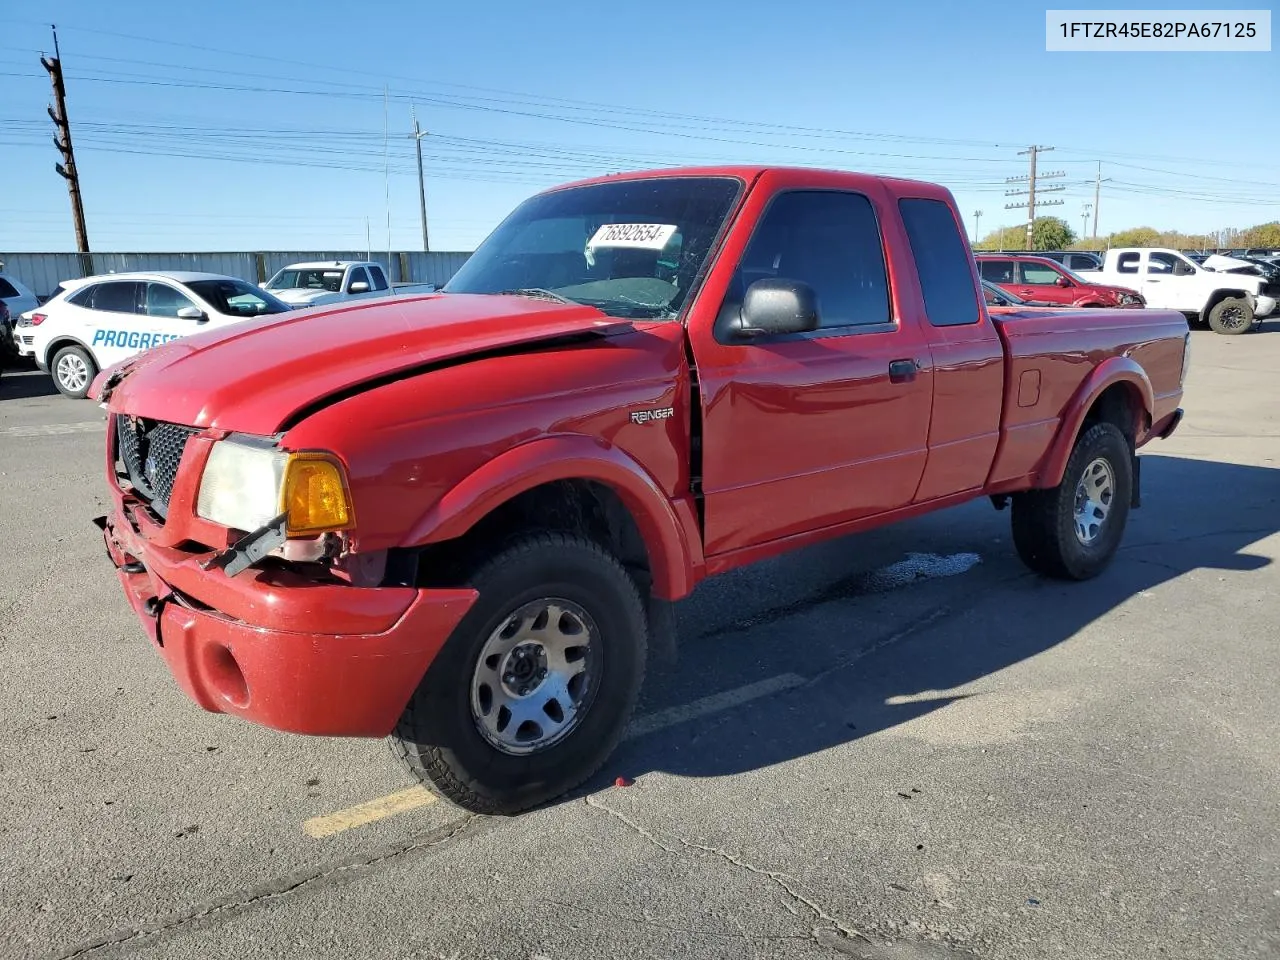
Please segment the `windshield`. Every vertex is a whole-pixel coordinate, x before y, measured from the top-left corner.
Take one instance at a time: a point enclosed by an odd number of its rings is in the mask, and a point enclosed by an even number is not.
[[[490,294],[521,292],[590,305],[610,315],[628,318],[675,318],[701,276],[708,255],[742,187],[740,180],[724,177],[671,177],[640,180],[623,180],[561,190],[536,196],[522,204],[492,233],[444,288],[445,293]]]
[[[285,269],[278,272],[264,287],[268,290],[305,289],[339,292],[344,272],[342,268],[321,268],[319,269]]]
[[[287,312],[293,308],[265,291],[239,279],[226,278],[224,279],[194,281],[185,285],[219,313],[235,317],[249,317]]]

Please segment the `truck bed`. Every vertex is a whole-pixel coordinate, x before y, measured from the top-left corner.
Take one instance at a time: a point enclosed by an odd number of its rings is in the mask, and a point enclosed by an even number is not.
[[[1180,311],[1152,309],[1090,309],[996,308],[989,311],[1007,351],[1006,385],[1002,418],[1002,438],[988,486],[1021,482],[1038,472],[1072,400],[1112,366],[1128,367],[1133,388],[1150,397],[1154,423],[1173,413],[1179,403],[1183,342],[1189,326]],[[1174,386],[1172,393],[1153,392],[1151,382]]]

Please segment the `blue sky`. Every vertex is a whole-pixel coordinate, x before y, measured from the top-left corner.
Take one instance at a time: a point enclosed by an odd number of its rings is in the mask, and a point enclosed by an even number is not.
[[[1026,145],[1054,145],[1040,167],[1066,171],[1063,205],[1042,211],[1063,216],[1078,230],[1102,160],[1101,230],[1144,225],[1198,232],[1280,219],[1280,118],[1275,99],[1280,53],[1045,53],[1043,5],[1016,3],[741,1],[658,5],[549,0],[539,3],[269,3],[223,0],[215,6],[132,0],[126,4],[48,0],[42,4],[9,4],[0,19],[0,251],[75,249],[65,184],[53,171],[48,79],[37,58],[51,47],[48,21],[58,24],[91,244],[99,250],[335,249],[389,246],[401,250],[421,247],[410,118],[413,104],[423,125],[432,249],[469,250],[520,200],[545,186],[613,170],[687,163],[766,162],[838,167],[935,180],[956,192],[972,233],[977,208],[983,233],[1022,216],[1004,209],[1005,178],[1026,173]]]

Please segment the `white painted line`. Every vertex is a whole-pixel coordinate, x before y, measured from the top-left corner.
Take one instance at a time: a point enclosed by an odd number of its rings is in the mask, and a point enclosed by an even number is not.
[[[313,838],[322,838],[433,803],[438,798],[424,787],[417,786],[329,814],[307,820],[303,825],[302,830]]]
[[[105,432],[105,420],[83,422],[29,426],[20,426],[0,428],[0,436],[27,437],[52,436],[99,432]]]
[[[782,691],[799,687],[807,682],[806,678],[792,673],[787,673],[731,690],[708,696],[692,702],[658,711],[633,720],[627,732],[626,739],[640,737],[685,722],[734,707]]]

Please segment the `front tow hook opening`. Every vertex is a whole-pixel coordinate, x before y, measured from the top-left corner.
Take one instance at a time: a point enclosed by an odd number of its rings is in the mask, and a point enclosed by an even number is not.
[[[143,563],[139,561],[130,561],[121,565],[120,570],[127,574],[139,574],[145,572],[145,567]]]

